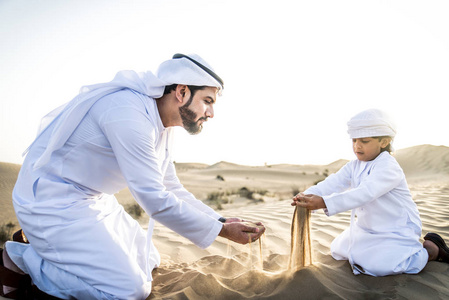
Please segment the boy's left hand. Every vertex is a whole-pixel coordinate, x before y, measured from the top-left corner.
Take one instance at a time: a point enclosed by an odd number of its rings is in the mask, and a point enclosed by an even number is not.
[[[293,201],[290,205],[295,206],[303,207],[310,210],[314,210],[322,208],[326,208],[326,205],[323,198],[321,196],[310,194],[306,195],[302,193],[298,193],[293,199]]]

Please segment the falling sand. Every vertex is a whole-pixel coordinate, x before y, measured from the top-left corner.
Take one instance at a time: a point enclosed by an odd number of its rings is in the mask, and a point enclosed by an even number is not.
[[[310,229],[310,210],[300,207],[296,207],[293,216],[292,224],[291,229],[291,251],[290,255],[289,268],[291,271],[295,271],[299,269],[308,265],[312,264],[311,242]]]
[[[251,243],[252,245],[251,233],[248,233],[248,240],[249,250],[248,254],[250,267],[252,269],[254,265],[253,260],[252,262],[252,257],[251,252],[252,254],[252,248]],[[263,269],[263,265],[262,246],[262,236],[260,236],[259,240],[258,238],[259,246],[259,251],[258,264],[259,264],[261,269]],[[245,222],[243,223],[249,226],[259,228],[259,230],[262,230],[263,226],[260,226],[256,224],[249,222]]]
[[[294,272],[304,267],[312,264],[310,218],[311,215],[310,210],[296,206],[293,216],[291,228],[291,248],[289,262],[287,268],[287,270]],[[248,233],[249,244],[248,242],[249,250],[248,257],[249,269],[253,269],[255,265],[253,259],[252,261],[251,233]],[[262,240],[262,237],[258,239],[259,245],[259,264],[263,270]],[[253,227],[260,227],[255,224],[250,222],[245,222],[246,225]],[[230,245],[228,242],[228,250]]]

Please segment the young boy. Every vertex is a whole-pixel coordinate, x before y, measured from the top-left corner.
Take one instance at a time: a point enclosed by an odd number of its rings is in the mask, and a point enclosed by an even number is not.
[[[325,180],[297,195],[293,199],[292,206],[298,206],[313,210],[323,208],[328,216],[352,209],[351,225],[331,243],[331,255],[338,260],[348,260],[355,275],[362,273],[374,276],[381,276],[404,273],[415,274],[420,272],[430,259],[449,262],[449,250],[444,241],[439,235],[432,233],[426,234],[424,245],[419,242],[422,226],[417,207],[412,198],[403,171],[395,159],[390,153],[392,149],[391,143],[396,134],[395,128],[385,113],[376,109],[369,109],[354,116],[348,123],[348,131],[353,144],[353,150],[357,158],[349,162],[336,173],[329,176]]]

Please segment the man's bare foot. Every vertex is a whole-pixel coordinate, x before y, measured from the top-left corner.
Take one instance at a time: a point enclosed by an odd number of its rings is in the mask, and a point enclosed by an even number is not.
[[[440,235],[436,233],[429,232],[424,236],[424,240],[432,243],[438,247],[438,251],[437,255],[436,260],[442,262],[449,263],[449,248],[446,244],[444,240]],[[424,247],[431,247],[430,250],[433,253],[429,253],[429,255],[432,255],[432,259],[434,257],[432,247],[433,249],[433,245],[431,244],[426,243],[426,244],[422,243]],[[425,248],[428,250],[429,252],[429,248]]]
[[[439,252],[439,248],[436,244],[429,240],[425,240],[423,243],[423,246],[427,251],[429,255],[428,261],[433,261],[437,260]]]

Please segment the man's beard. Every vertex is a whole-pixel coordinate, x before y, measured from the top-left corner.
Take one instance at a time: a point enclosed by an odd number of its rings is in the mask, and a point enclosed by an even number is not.
[[[189,108],[190,102],[189,102],[184,105],[185,106],[179,107],[179,109],[180,115],[182,120],[183,126],[187,132],[193,135],[200,133],[203,127],[202,124],[198,124],[201,120],[205,120],[206,121],[207,119],[203,117],[196,121],[195,121],[197,117],[197,114]]]

